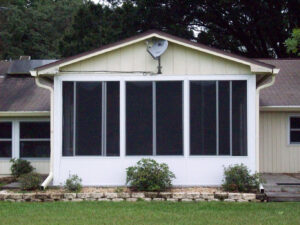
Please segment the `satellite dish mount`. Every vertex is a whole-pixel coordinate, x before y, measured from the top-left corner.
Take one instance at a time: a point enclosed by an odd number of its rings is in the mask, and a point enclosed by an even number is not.
[[[161,62],[161,57],[160,57],[166,50],[168,46],[168,41],[166,40],[158,39],[154,39],[150,42],[147,42],[147,49],[148,53],[152,56],[154,60],[158,60],[158,70],[157,74],[161,74],[162,73],[161,70],[162,69]]]

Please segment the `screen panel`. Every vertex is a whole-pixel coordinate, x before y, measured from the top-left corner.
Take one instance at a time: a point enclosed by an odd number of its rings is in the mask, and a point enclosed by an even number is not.
[[[156,82],[156,141],[157,139],[156,147],[156,151],[157,155],[183,155],[183,116],[182,109],[183,111],[182,94],[182,81],[162,81],[160,82]]]
[[[190,84],[190,155],[216,155],[216,81],[191,81]]]
[[[63,156],[73,156],[74,152],[73,144],[74,130],[74,82],[63,82]]]
[[[102,131],[102,82],[77,82],[76,85],[76,155],[101,155]]]
[[[107,86],[107,107],[106,120],[107,118],[106,124],[107,122],[106,131],[106,155],[109,156],[119,156],[120,152],[120,117],[119,113],[120,109],[120,99],[119,82],[106,82]]]
[[[153,114],[152,103],[153,99],[152,90],[152,82],[126,82],[126,155],[152,155],[153,149],[153,122],[152,118]]]
[[[237,156],[246,156],[247,154],[247,81],[232,81],[232,155]]]
[[[230,155],[230,81],[219,81],[218,83],[219,85],[218,89],[219,95],[218,102],[219,108],[218,106],[219,128],[219,155]]]

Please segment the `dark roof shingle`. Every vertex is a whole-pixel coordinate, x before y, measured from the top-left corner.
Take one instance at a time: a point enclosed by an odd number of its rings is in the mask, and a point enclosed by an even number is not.
[[[0,79],[0,111],[50,111],[50,93],[48,90],[38,87],[35,83],[35,78],[28,76],[7,76]]]
[[[273,65],[280,69],[279,75],[276,75],[275,81],[274,85],[267,88],[261,90],[260,95],[260,106],[300,106],[300,59],[259,59],[259,61],[269,64]]]

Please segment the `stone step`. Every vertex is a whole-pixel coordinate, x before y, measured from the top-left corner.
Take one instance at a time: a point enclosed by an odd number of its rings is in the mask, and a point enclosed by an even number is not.
[[[264,190],[268,192],[283,192],[296,193],[300,193],[300,185],[264,185]]]
[[[296,193],[282,192],[266,192],[267,200],[269,202],[300,202],[300,193]]]

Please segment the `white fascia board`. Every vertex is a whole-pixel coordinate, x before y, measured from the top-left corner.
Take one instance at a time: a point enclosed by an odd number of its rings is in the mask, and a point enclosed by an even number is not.
[[[50,117],[50,112],[48,111],[0,111],[0,117]]]
[[[260,111],[267,111],[280,112],[280,111],[284,112],[299,111],[300,111],[300,106],[260,106]]]
[[[143,37],[130,41],[108,48],[101,50],[95,52],[81,57],[76,58],[73,60],[68,61],[57,65],[53,67],[47,68],[44,70],[36,71],[36,74],[45,75],[55,75],[60,72],[59,71],[60,68],[81,61],[85,60],[92,57],[112,51],[116,49],[117,49],[128,46],[147,39],[155,37],[161,39],[163,39],[176,44],[193,49],[199,51],[212,55],[216,56],[232,61],[242,64],[250,66],[251,72],[256,73],[274,73],[274,69],[273,69],[266,67],[257,65],[243,60],[210,50],[179,41],[165,36],[154,33]]]

